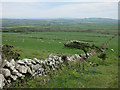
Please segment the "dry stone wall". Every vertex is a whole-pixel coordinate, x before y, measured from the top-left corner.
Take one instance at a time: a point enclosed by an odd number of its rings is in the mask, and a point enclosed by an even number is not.
[[[28,59],[26,58],[21,60],[15,61],[13,58],[10,62],[6,60],[4,60],[2,67],[1,69],[0,67],[0,89],[2,89],[7,83],[8,85],[12,82],[18,80],[16,79],[20,79],[23,80],[28,73],[31,77],[34,77],[36,75],[43,76],[41,75],[46,75],[50,72],[48,71],[53,71],[57,69],[57,70],[63,66],[67,63],[70,62],[74,62],[78,59],[82,58],[82,57],[86,55],[84,54],[80,55],[76,54],[70,57],[66,56],[66,57],[65,61],[62,56],[55,56],[51,54],[50,53],[49,57],[44,60],[39,60],[36,58],[32,59],[34,60],[30,59]],[[91,53],[88,54],[89,56],[93,54]]]

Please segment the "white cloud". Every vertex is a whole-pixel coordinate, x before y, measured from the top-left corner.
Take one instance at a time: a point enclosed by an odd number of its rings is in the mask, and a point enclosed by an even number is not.
[[[119,2],[119,0],[1,0],[1,2]]]
[[[11,17],[21,18],[19,17],[24,18],[50,18],[69,17],[78,18],[95,17],[101,17],[106,18],[104,17],[111,18],[117,18],[117,3],[114,3],[109,2],[105,3],[59,3],[61,5],[55,5],[58,4],[58,3],[9,3],[3,4],[3,17],[10,17],[13,18]]]

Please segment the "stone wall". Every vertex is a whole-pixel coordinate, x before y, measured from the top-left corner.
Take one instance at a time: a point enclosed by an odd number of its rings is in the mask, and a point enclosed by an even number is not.
[[[32,59],[34,60],[30,59],[27,59],[27,58],[20,60],[16,61],[13,59],[9,62],[6,60],[4,60],[2,67],[1,69],[0,67],[0,89],[2,89],[6,84],[8,85],[12,82],[18,80],[16,79],[21,79],[22,81],[25,77],[25,76],[29,74],[32,78],[33,77],[37,75],[41,76],[44,75],[48,75],[50,71],[53,71],[57,69],[57,70],[59,69],[66,64],[68,64],[70,62],[76,62],[74,61],[78,60],[84,56],[85,56],[85,54],[79,55],[76,54],[70,57],[66,56],[67,57],[59,56],[55,56],[51,54],[50,53],[49,57],[44,60],[39,60],[36,58]],[[91,53],[88,54],[89,56],[93,54]]]

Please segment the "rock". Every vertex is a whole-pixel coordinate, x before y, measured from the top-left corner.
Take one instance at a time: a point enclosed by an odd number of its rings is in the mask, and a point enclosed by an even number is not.
[[[70,61],[75,61],[76,60],[74,56],[71,56],[70,59]]]
[[[32,75],[33,73],[31,69],[29,68],[31,67],[26,66],[27,70],[28,73]]]
[[[54,62],[57,64],[55,65],[59,65],[59,62],[58,61]]]
[[[10,62],[11,65],[15,66],[15,62],[16,63],[13,58]]]
[[[58,61],[61,63],[63,63],[61,56],[60,58],[59,56]]]
[[[4,60],[2,64],[2,67],[5,67],[8,61],[6,60]]]
[[[74,57],[79,60],[81,57],[77,54],[75,54]],[[82,56],[82,55],[81,54],[81,56]]]
[[[38,69],[42,67],[40,64],[35,64],[37,65],[33,65],[33,70],[37,71]]]
[[[10,85],[11,81],[11,80],[7,80],[7,81]]]
[[[111,49],[112,52],[114,52],[114,49]]]
[[[49,58],[53,58],[53,54],[51,54],[50,53]]]
[[[15,66],[14,66],[6,60],[4,60],[4,68],[5,66],[11,69],[12,70],[13,70]]]
[[[31,59],[25,59],[27,58],[23,59],[24,63],[31,63]]]
[[[34,58],[34,60],[36,63],[40,63],[40,61],[36,58]]]
[[[90,55],[88,52],[87,54],[88,58]]]
[[[33,60],[31,60],[31,63],[35,65],[37,63]]]
[[[9,69],[6,69],[2,68],[1,71],[5,78],[9,77],[10,75],[11,77],[11,73]]]
[[[22,65],[16,64],[15,68],[20,72],[24,74],[27,73],[27,68],[26,67]]]
[[[17,80],[17,76],[15,75],[11,75],[10,77],[14,80],[12,81],[16,81]]]
[[[0,89],[3,89],[3,86],[6,84],[4,83],[5,79],[4,76],[1,74],[0,75]]]
[[[24,61],[20,60],[18,60],[17,63],[21,65],[25,65]]]
[[[92,65],[92,62],[88,63],[91,65]]]
[[[89,56],[92,56],[94,54],[90,53],[89,52]]]
[[[43,74],[44,70],[44,68],[39,68],[39,74]]]
[[[53,56],[53,59],[58,60],[60,58],[57,56]]]
[[[68,56],[67,59],[68,61],[72,61],[71,60]]]
[[[15,69],[12,71],[12,74],[19,76],[17,77],[22,77],[22,74],[20,73]]]
[[[24,79],[25,77],[25,75],[22,75],[21,79]]]

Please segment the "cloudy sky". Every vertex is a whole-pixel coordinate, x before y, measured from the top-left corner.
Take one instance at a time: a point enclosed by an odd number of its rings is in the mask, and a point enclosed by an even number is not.
[[[2,6],[2,9],[0,9],[0,12],[2,12],[2,17],[5,18],[99,18],[97,17],[104,18],[110,18],[117,19],[118,17],[118,0],[83,0],[69,0],[69,3],[68,0],[35,0],[1,0],[0,6]]]

